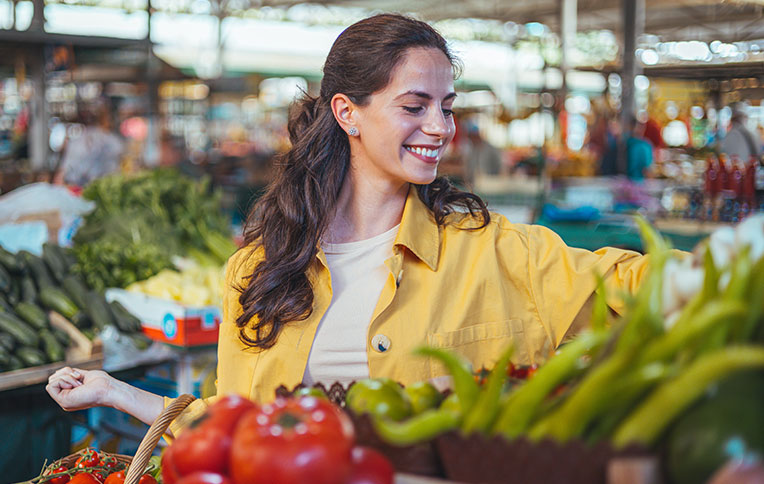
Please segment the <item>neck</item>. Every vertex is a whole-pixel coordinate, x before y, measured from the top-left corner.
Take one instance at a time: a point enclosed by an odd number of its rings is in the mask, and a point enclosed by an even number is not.
[[[387,184],[372,180],[359,177],[357,172],[351,169],[340,191],[335,210],[334,216],[330,223],[324,241],[331,243],[344,243],[364,240],[381,234],[391,229],[400,223],[409,187],[409,183],[399,184]]]

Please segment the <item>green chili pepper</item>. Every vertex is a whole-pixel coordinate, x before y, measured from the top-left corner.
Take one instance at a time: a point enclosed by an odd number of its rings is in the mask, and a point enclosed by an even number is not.
[[[746,300],[750,301],[748,314],[740,332],[739,340],[743,342],[750,341],[755,333],[757,326],[760,322],[764,322],[764,297],[761,296],[761,288],[764,287],[764,256],[758,260],[752,271],[753,275]]]
[[[752,346],[730,346],[705,355],[695,361],[676,378],[661,384],[627,419],[616,431],[612,443],[617,447],[622,447],[631,443],[639,443],[651,446],[671,421],[704,393],[709,385],[736,371],[749,368],[764,367],[764,348]]]
[[[608,389],[608,393],[602,396],[600,400],[601,405],[600,417],[594,424],[593,428],[588,432],[587,441],[593,444],[610,435],[618,425],[630,412],[635,402],[656,384],[668,377],[672,373],[673,367],[662,363],[652,363],[642,367],[626,376]]]
[[[461,419],[459,414],[450,410],[438,409],[431,409],[402,422],[395,422],[387,420],[377,419],[372,420],[376,432],[384,441],[397,446],[406,446],[429,440],[448,431],[458,428]]]
[[[470,411],[477,399],[480,389],[472,374],[471,366],[468,362],[456,355],[441,349],[426,347],[420,347],[415,350],[413,354],[432,357],[442,362],[449,372],[453,379],[454,391],[457,394],[462,410],[465,414]]]
[[[691,321],[700,309],[704,307],[707,302],[712,300],[718,296],[718,289],[720,273],[716,268],[711,252],[706,248],[704,259],[704,276],[703,285],[700,291],[692,297],[682,309],[679,316],[672,329],[681,327]]]
[[[548,394],[569,378],[576,370],[577,363],[580,357],[595,347],[605,342],[609,332],[603,331],[585,332],[581,334],[574,340],[566,345],[544,365],[539,369],[533,377],[516,390],[503,407],[494,427],[495,431],[510,439],[518,436],[525,432],[533,419],[537,414],[541,404]]]
[[[713,301],[708,303],[696,317],[681,326],[677,325],[647,346],[640,356],[638,365],[643,365],[650,362],[667,360],[672,357],[689,343],[706,334],[725,320],[743,317],[746,313],[746,308],[743,303],[736,301]]]
[[[511,345],[501,356],[489,375],[475,403],[470,411],[465,414],[462,429],[465,434],[469,434],[473,432],[486,432],[492,425],[499,411],[499,404],[504,384],[507,378],[507,367],[515,348]]]
[[[598,402],[602,394],[625,370],[632,361],[637,348],[632,348],[614,352],[609,358],[590,370],[588,376],[583,379],[567,399],[553,412],[532,426],[527,435],[532,440],[539,440],[545,437],[551,437],[560,442],[565,442],[571,438],[582,435],[584,430],[598,413]]]

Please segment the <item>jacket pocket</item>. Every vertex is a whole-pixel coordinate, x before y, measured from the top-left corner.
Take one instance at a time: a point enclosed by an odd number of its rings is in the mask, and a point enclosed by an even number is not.
[[[515,345],[512,362],[525,363],[528,359],[528,351],[523,322],[519,319],[510,319],[505,321],[482,323],[468,326],[455,331],[431,333],[427,335],[427,344],[433,347],[446,349],[462,356],[472,363],[474,371],[483,368],[491,369],[504,351],[511,343]],[[431,372],[433,377],[445,374],[445,370],[440,363],[430,360]]]

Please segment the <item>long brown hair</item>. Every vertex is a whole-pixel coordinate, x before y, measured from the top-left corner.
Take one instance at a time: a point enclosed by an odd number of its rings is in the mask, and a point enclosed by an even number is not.
[[[256,266],[239,298],[243,311],[236,321],[242,342],[251,347],[266,348],[273,346],[282,327],[287,323],[306,319],[312,312],[313,292],[306,272],[315,259],[320,241],[328,225],[350,163],[350,148],[347,136],[333,117],[330,102],[335,93],[344,93],[357,105],[368,105],[370,95],[386,87],[394,69],[411,47],[437,48],[446,55],[457,74],[461,67],[448,49],[445,39],[426,23],[401,15],[383,14],[360,21],[347,28],[335,41],[325,62],[319,97],[312,97],[306,94],[292,106],[287,124],[292,148],[278,159],[275,178],[250,212],[244,228],[244,239],[247,245],[261,246],[264,252],[262,261]],[[490,222],[490,216],[483,201],[477,195],[456,190],[446,178],[438,178],[430,184],[416,186],[420,198],[432,212],[437,223],[443,225],[447,215],[456,210],[468,210],[473,216],[482,215],[482,228]],[[244,331],[255,317],[254,339]]]

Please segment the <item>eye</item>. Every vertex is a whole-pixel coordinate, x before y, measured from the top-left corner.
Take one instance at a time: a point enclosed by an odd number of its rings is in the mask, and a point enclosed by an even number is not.
[[[443,114],[447,117],[449,117],[453,116],[454,113],[453,110],[449,109],[442,109]]]
[[[423,108],[420,106],[413,107],[411,106],[403,106],[403,109],[407,112],[413,114],[417,114],[421,112]]]

